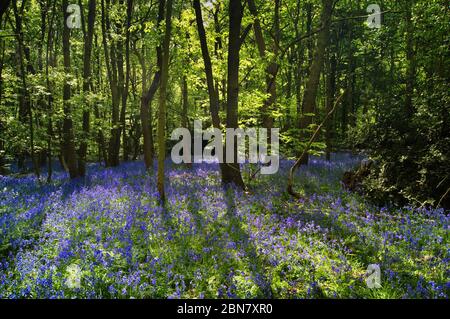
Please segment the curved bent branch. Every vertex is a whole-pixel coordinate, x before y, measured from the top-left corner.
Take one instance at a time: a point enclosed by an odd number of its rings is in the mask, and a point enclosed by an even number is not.
[[[287,187],[287,192],[292,196],[300,200],[301,195],[293,190],[293,177],[296,169],[300,167],[303,160],[305,156],[308,152],[312,144],[315,140],[320,131],[323,126],[333,114],[336,110],[337,106],[344,95],[346,93],[344,92],[335,100],[333,107],[327,114],[321,124],[319,125],[310,139],[307,145],[300,156],[296,161],[289,171]]]

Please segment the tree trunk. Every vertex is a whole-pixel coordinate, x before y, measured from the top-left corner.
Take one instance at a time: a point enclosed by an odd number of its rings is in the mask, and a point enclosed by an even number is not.
[[[106,0],[106,11],[105,8],[105,1],[102,0],[102,33],[103,43],[108,79],[111,92],[112,105],[111,124],[112,125],[108,149],[108,166],[119,166],[120,129],[120,112],[121,90],[119,89],[118,63],[118,59],[116,45],[113,41],[110,33],[111,31],[111,27],[108,13],[110,9],[110,0]],[[108,39],[109,41],[109,49],[108,46]]]
[[[88,7],[87,32],[84,36],[84,48],[83,71],[83,94],[85,98],[89,94],[91,86],[91,60],[93,36],[96,11],[96,0],[89,0]],[[85,176],[86,170],[86,160],[88,141],[90,129],[90,118],[89,105],[85,105],[83,113],[83,135],[84,135],[80,144],[78,163],[79,176]],[[84,103],[88,104],[87,98]]]
[[[2,120],[3,116],[0,113],[0,175],[6,175],[7,171],[5,167],[6,162],[5,160],[4,129],[4,125]],[[3,84],[3,79],[2,77],[3,73],[3,69],[5,54],[5,41],[2,39],[0,42],[1,49],[0,66],[0,106],[2,102]],[[2,3],[1,7],[0,16],[0,28],[4,29],[3,28],[3,5],[7,5],[5,1],[5,4]]]
[[[161,72],[157,71],[154,76],[150,89],[145,93],[145,89],[144,85],[141,100],[140,112],[142,131],[144,143],[143,147],[144,155],[144,159],[145,165],[147,170],[151,169],[153,164],[153,150],[154,150],[152,117],[150,104],[158,88],[159,84],[160,77],[160,73]],[[143,74],[145,73],[143,70]]]
[[[197,25],[204,64],[207,85],[210,105],[210,112],[212,120],[213,126],[220,129],[219,106],[220,108],[218,92],[215,88],[211,60],[207,44],[206,34],[203,21],[201,9],[200,2],[199,0],[194,0],[193,3],[196,15],[196,21]]]
[[[407,68],[406,81],[405,104],[405,108],[408,115],[411,116],[414,112],[414,108],[412,99],[413,97],[416,68],[415,65],[414,38],[414,28],[412,20],[412,11],[413,1],[407,0],[405,9],[406,14],[405,18],[406,22],[406,50]]]
[[[279,10],[280,2],[279,0],[275,0],[274,11],[274,22],[273,26],[274,34],[274,42],[272,47],[273,59],[266,68],[266,93],[268,94],[268,98],[264,101],[262,110],[262,121],[263,127],[269,129],[273,128],[274,120],[272,113],[274,104],[276,100],[276,80],[279,67],[277,63],[280,34],[279,17]],[[248,0],[249,9],[254,18],[253,28],[260,57],[264,59],[266,55],[266,44],[262,32],[256,6],[253,0]]]
[[[25,2],[22,2],[20,9],[17,7],[17,3],[13,1],[13,10],[15,18],[15,27],[14,31],[17,42],[16,51],[19,68],[19,72],[18,74],[22,85],[19,91],[19,119],[24,125],[28,125],[30,141],[30,155],[34,171],[37,177],[40,178],[40,168],[37,160],[36,159],[34,147],[34,135],[33,112],[31,97],[28,91],[27,77],[27,73],[35,74],[36,73],[31,63],[30,52],[29,48],[25,47],[24,40],[23,28],[22,24],[23,22]],[[20,155],[19,166],[24,170],[24,152]]]
[[[53,169],[52,159],[53,155],[52,149],[53,127],[53,97],[52,93],[53,81],[50,81],[49,72],[49,66],[56,67],[56,61],[54,49],[54,30],[53,25],[56,14],[56,0],[52,4],[52,13],[50,18],[48,22],[47,43],[46,50],[46,59],[45,70],[47,90],[50,94],[48,95],[47,104],[47,114],[48,118],[47,127],[47,154],[48,158],[47,177],[47,183],[50,183],[52,179]],[[51,7],[48,5],[47,9]]]
[[[151,103],[158,88],[160,83],[162,60],[161,47],[159,44],[156,48],[157,62],[157,70],[154,75],[154,76],[151,84],[147,91],[146,79],[147,75],[144,57],[144,46],[142,49],[142,56],[136,50],[142,69],[143,78],[142,91],[143,89],[141,100],[140,112],[142,131],[144,143],[143,147],[144,155],[144,162],[147,170],[150,170],[153,166],[154,143],[153,140],[153,129],[152,120]],[[157,27],[158,29],[164,17],[165,0],[160,0],[159,5],[157,23]]]
[[[214,46],[215,50],[215,55],[219,61],[223,59],[223,43],[221,35],[222,33],[222,29],[220,21],[220,15],[219,17],[221,6],[219,2],[215,2],[214,7],[213,20],[214,18],[214,29],[216,34]],[[220,106],[224,112],[226,108],[226,77],[217,78],[215,82],[215,90],[216,90],[219,102],[219,108]],[[221,100],[220,95],[223,95]]]
[[[126,111],[130,78],[130,31],[132,15],[133,5],[133,0],[127,0],[127,11],[126,28],[125,51],[125,67],[126,65],[125,82],[123,87],[122,98],[122,106],[120,118],[121,124],[122,137],[123,153],[123,160],[128,162],[129,156],[129,144],[127,139],[126,128]]]
[[[73,123],[72,123],[70,102],[71,94],[71,88],[68,79],[65,79],[63,89],[64,120],[63,121],[63,152],[65,161],[69,172],[70,178],[74,178],[78,177],[78,171],[75,147],[74,142]],[[68,0],[63,0],[62,8],[64,13],[63,30],[63,34],[62,38],[63,42],[63,46],[64,68],[66,75],[70,74],[71,69],[70,52],[70,30],[65,22],[70,15],[66,11]]]
[[[294,76],[295,98],[296,104],[296,127],[301,129],[300,122],[302,111],[301,106],[302,108],[302,100],[301,87],[303,72],[302,63],[304,54],[305,46],[298,43],[296,43],[293,52],[294,57],[296,62],[294,67],[295,71]],[[296,13],[294,21],[295,31],[295,36],[296,40],[300,36],[299,25],[301,6],[300,0],[297,0],[296,7]]]
[[[220,119],[219,114],[220,102],[219,97],[219,93],[218,89],[214,85],[214,80],[211,60],[207,44],[206,34],[203,21],[201,9],[200,2],[199,0],[194,0],[193,4],[195,11],[196,17],[196,21],[203,58],[209,98],[209,109],[213,125],[214,128],[221,129]],[[226,164],[224,163],[220,163],[219,166],[221,173],[222,181],[225,177],[223,172],[227,170]],[[218,49],[221,49],[222,43],[216,39],[216,43],[218,43]],[[218,24],[218,21],[216,21],[216,28]],[[224,155],[225,153],[225,147],[224,149]]]
[[[102,128],[97,129],[96,137],[98,152],[98,160],[99,162],[103,161],[105,166],[107,166],[108,159],[107,154],[107,149],[104,134]],[[94,52],[97,52],[96,57],[96,63],[93,64],[94,70],[96,65],[98,67],[93,71],[97,76],[97,81],[96,81],[98,88],[102,87],[101,56],[101,51],[98,44],[98,38],[96,34],[94,34],[94,48],[95,48]],[[99,123],[103,118],[100,113],[97,103],[94,103],[94,116]],[[90,80],[91,87],[91,91],[95,91],[94,88],[94,82]]]
[[[186,75],[184,75],[182,79],[182,106],[181,123],[181,127],[186,128],[188,127],[188,108],[189,104],[188,97],[188,84]]]
[[[336,58],[335,54],[330,53],[329,60],[329,65],[326,86],[326,109],[327,115],[332,109],[333,105],[335,96],[336,86]],[[325,139],[326,143],[326,160],[330,162],[330,157],[332,150],[333,123],[333,119],[331,117],[326,123]]]
[[[241,0],[230,0],[229,9],[229,35],[228,58],[227,98],[227,115],[226,128],[238,128],[238,105],[239,83],[239,68],[240,60],[239,56],[240,48],[240,34],[243,11]],[[237,160],[237,142],[235,138],[234,149],[234,163],[227,163],[223,167],[222,176],[222,180],[225,185],[233,183],[237,186],[244,189],[245,185],[242,178],[240,170],[240,166]],[[225,151],[224,153],[224,159],[228,158]]]
[[[307,34],[311,34],[312,30],[313,9],[313,5],[311,2],[307,2],[309,3],[306,3],[306,14],[307,18],[306,25],[306,32]],[[307,75],[309,75],[309,73],[311,65],[313,58],[313,45],[314,45],[313,41],[313,37],[309,37],[307,41],[307,50],[308,54],[307,67],[306,72],[307,70]]]
[[[165,196],[164,181],[165,177],[164,168],[164,163],[166,155],[165,135],[166,123],[166,95],[168,79],[169,57],[169,49],[171,34],[172,0],[168,0],[166,5],[165,24],[165,33],[162,48],[161,80],[160,87],[159,98],[158,121],[158,163],[157,186],[161,201],[165,201]]]
[[[333,0],[322,0],[322,5],[321,24],[322,28],[318,35],[316,47],[313,60],[309,72],[308,80],[306,86],[302,104],[303,114],[300,120],[301,121],[300,126],[303,129],[308,129],[312,121],[311,113],[314,113],[316,104],[316,100],[320,77],[323,65],[324,57],[329,38],[331,21],[333,6]],[[308,154],[304,155],[302,164],[308,164]]]

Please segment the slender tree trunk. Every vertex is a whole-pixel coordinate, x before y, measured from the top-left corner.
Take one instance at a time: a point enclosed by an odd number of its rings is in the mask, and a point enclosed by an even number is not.
[[[168,79],[169,57],[169,49],[171,34],[172,0],[167,0],[165,19],[165,33],[162,48],[161,80],[159,97],[158,130],[158,163],[157,186],[161,201],[165,201],[165,196],[164,181],[165,177],[164,168],[164,162],[166,154],[165,136],[166,122],[166,95]]]
[[[302,108],[302,96],[301,87],[303,72],[302,63],[304,54],[305,46],[297,43],[293,50],[293,54],[296,62],[294,67],[295,71],[294,76],[295,96],[296,108],[296,127],[301,129],[300,122],[302,111],[301,106]],[[300,34],[299,28],[299,24],[301,7],[301,0],[297,0],[296,7],[296,13],[294,21],[295,31],[295,38],[299,38]]]
[[[142,135],[140,116],[139,112],[136,114],[134,111],[131,117],[132,123],[132,129],[130,133],[131,141],[132,145],[130,145],[130,151],[132,151],[132,161],[136,161],[139,156],[141,147],[140,146],[140,138]],[[137,68],[135,63],[132,63],[132,69],[130,80],[134,102],[137,100]],[[144,86],[144,82],[146,81],[146,74],[144,74],[144,70],[142,70],[143,74],[143,81],[142,85]]]
[[[122,106],[120,118],[121,124],[122,137],[123,153],[123,160],[128,162],[129,156],[129,144],[127,139],[126,128],[126,111],[130,78],[130,31],[132,15],[133,5],[133,0],[127,0],[127,11],[126,28],[125,35],[126,33],[125,46],[125,65],[126,69],[125,78],[125,82],[123,87],[122,98]]]
[[[288,58],[289,64],[289,66],[287,67],[285,72],[286,76],[286,99],[288,103],[287,115],[286,118],[284,127],[285,131],[290,130],[292,122],[293,114],[291,105],[293,88],[293,75],[295,74],[294,61],[292,50],[289,50]]]
[[[87,32],[84,37],[84,49],[83,72],[83,92],[85,97],[89,94],[91,86],[91,61],[94,27],[96,12],[96,0],[89,0],[88,7]],[[83,138],[80,144],[78,163],[79,176],[85,176],[86,170],[86,160],[88,141],[90,130],[90,106],[86,105],[83,112]],[[88,100],[86,98],[84,103],[88,104]]]
[[[112,166],[117,166],[120,162],[120,155],[121,137],[125,130],[125,123],[126,107],[127,97],[128,91],[124,97],[125,89],[125,82],[124,59],[124,41],[120,38],[116,40],[115,46],[110,47],[115,50],[111,52],[111,56],[116,62],[112,65],[115,65],[117,72],[117,89],[118,93],[117,118],[118,124],[114,133],[113,140],[112,155],[113,161]],[[124,30],[124,24],[122,23],[116,22],[115,26],[117,30]],[[123,5],[125,0],[119,0],[119,5]],[[127,10],[128,13],[128,7]]]
[[[157,60],[157,70],[154,75],[152,82],[146,93],[146,79],[143,79],[143,93],[141,99],[140,115],[144,144],[143,146],[144,150],[144,160],[147,171],[151,169],[153,165],[153,152],[154,148],[153,137],[152,114],[151,109],[151,103],[159,86],[160,82],[162,63],[162,58],[161,47],[159,44],[156,48]],[[158,29],[164,17],[165,5],[165,0],[160,0],[159,5],[157,23],[157,27]],[[147,76],[145,69],[144,53],[140,57],[140,61],[143,71],[143,76]]]
[[[222,33],[222,29],[220,21],[220,15],[219,17],[221,6],[217,1],[214,5],[214,12],[213,16],[214,22],[214,29],[216,34],[214,46],[215,50],[215,55],[219,61],[223,59],[223,43],[221,35]],[[224,112],[226,108],[226,79],[227,78],[224,77],[215,79],[215,90],[216,90],[219,102],[219,108],[220,106]],[[222,95],[222,99],[220,98],[220,94]]]
[[[349,125],[353,126],[356,121],[356,114],[354,114],[354,93],[355,95],[354,88],[355,77],[354,73],[355,69],[355,64],[354,49],[352,44],[353,34],[351,27],[350,28],[348,42],[348,65],[346,82],[346,92],[344,105],[343,112],[343,122],[342,133],[346,135],[348,126]]]
[[[266,93],[268,94],[268,98],[263,102],[262,113],[262,121],[263,127],[269,129],[273,128],[274,120],[272,113],[274,109],[274,104],[276,100],[276,80],[279,67],[277,63],[279,42],[280,37],[279,14],[280,0],[275,0],[274,11],[274,22],[273,26],[274,34],[274,42],[272,46],[273,59],[266,68]],[[253,28],[260,57],[264,59],[266,55],[266,44],[261,27],[256,6],[254,0],[248,0],[249,9],[254,18]]]
[[[313,8],[313,4],[311,2],[307,2],[309,3],[306,3],[306,14],[307,18],[306,25],[306,32],[307,34],[311,34],[312,30]],[[308,56],[307,67],[306,71],[308,76],[313,59],[313,45],[314,45],[313,41],[313,37],[309,37],[307,41],[307,46]]]
[[[3,116],[0,112],[0,175],[4,175],[8,172],[5,167],[6,162],[5,161],[5,153],[4,132],[5,128],[2,120]],[[0,106],[2,102],[3,84],[3,77],[2,79],[5,53],[5,41],[2,39],[0,42],[1,51],[0,64]],[[3,11],[0,12],[0,28],[4,29],[3,28]],[[0,7],[1,10],[3,10],[3,7]]]
[[[204,64],[207,85],[209,97],[210,107],[210,112],[212,120],[213,126],[220,129],[219,106],[220,108],[218,92],[215,88],[211,60],[207,44],[206,34],[203,21],[201,9],[200,2],[199,0],[194,0],[193,3],[196,15],[196,21],[200,42]]]
[[[141,100],[140,112],[142,131],[144,143],[143,147],[144,155],[144,160],[147,171],[151,169],[153,165],[154,149],[153,135],[152,114],[150,105],[153,98],[158,88],[159,84],[160,77],[160,73],[161,72],[157,71],[154,76],[152,84],[147,92],[145,86],[143,79],[143,90]],[[143,77],[146,77],[144,69],[143,70]]]
[[[210,54],[208,48],[205,29],[203,21],[201,8],[199,0],[194,0],[193,4],[196,16],[196,21],[204,65],[208,91],[209,99],[209,110],[213,125],[214,128],[221,129],[221,126],[219,114],[220,105],[219,96],[219,90],[215,87]],[[220,163],[219,166],[221,173],[222,181],[225,177],[225,172],[230,169],[227,168],[225,163]],[[218,46],[217,48],[221,50],[221,41],[216,38],[216,42]],[[218,23],[216,20],[216,27]],[[225,147],[224,152],[225,154]]]
[[[96,137],[98,153],[99,162],[103,161],[105,166],[109,165],[108,164],[107,149],[104,134],[102,128],[97,129]],[[97,52],[96,57],[96,63],[93,64],[94,68],[97,66],[97,69],[93,71],[97,76],[97,87],[100,88],[102,87],[102,76],[101,69],[102,71],[101,56],[101,52],[98,43],[98,37],[94,34],[94,43],[95,52]],[[97,122],[102,122],[103,118],[100,113],[96,102],[94,105],[94,115]],[[90,83],[91,87],[91,91],[95,91],[94,88],[94,83],[91,79]]]
[[[239,68],[240,60],[239,56],[240,50],[240,35],[243,10],[241,0],[230,0],[229,7],[229,35],[228,58],[227,98],[227,119],[226,124],[227,128],[238,128],[238,105],[239,83]],[[223,167],[222,176],[222,180],[225,185],[233,183],[241,188],[246,188],[242,178],[240,170],[240,166],[237,160],[237,142],[235,138],[234,149],[234,163],[228,163]],[[224,157],[226,160],[226,152],[224,152]]]
[[[121,91],[118,84],[118,66],[117,68],[118,61],[116,48],[116,44],[114,43],[110,33],[111,31],[111,27],[109,17],[110,4],[110,0],[106,0],[106,9],[105,6],[105,1],[101,0],[102,8],[102,34],[107,73],[111,92],[112,105],[111,122],[112,127],[110,137],[108,149],[108,166],[115,166],[119,165],[119,152],[118,147],[120,147],[120,103]],[[108,46],[108,39],[109,41],[109,49]]]
[[[53,84],[50,80],[49,73],[49,66],[56,67],[56,63],[55,54],[53,50],[54,46],[54,23],[55,15],[57,14],[56,9],[56,0],[52,3],[52,13],[49,19],[47,36],[46,57],[45,70],[47,90],[50,94],[48,95],[47,104],[47,115],[48,119],[47,126],[47,154],[48,158],[47,177],[47,183],[50,183],[52,179],[53,169],[52,158],[53,154],[52,149],[53,127],[53,99],[52,90]]]
[[[186,75],[184,75],[182,79],[182,108],[181,123],[181,127],[187,128],[188,126],[188,107],[189,103],[188,98],[188,84]]]
[[[412,12],[413,0],[406,0],[406,6],[405,10],[406,14],[405,18],[406,22],[406,50],[407,68],[406,81],[405,104],[405,108],[408,115],[411,116],[414,112],[414,108],[412,99],[413,97],[416,68],[415,65],[414,38],[414,28],[412,20]]]
[[[327,78],[326,89],[326,110],[327,114],[332,110],[334,102],[335,97],[336,85],[336,56],[330,52],[329,61],[329,66]],[[326,123],[325,139],[326,141],[326,160],[330,162],[330,157],[332,150],[333,123],[333,118],[330,118]]]
[[[64,81],[63,92],[64,117],[63,124],[63,132],[64,158],[69,171],[70,178],[74,178],[78,177],[78,171],[76,154],[74,142],[73,123],[72,124],[70,99],[71,97],[71,89],[68,78]],[[64,15],[63,28],[63,46],[64,68],[67,77],[71,71],[70,50],[70,30],[65,22],[70,15],[66,11],[68,0],[63,0],[63,3],[62,7]]]
[[[318,35],[316,47],[313,60],[310,67],[308,79],[305,90],[302,107],[304,114],[301,118],[300,128],[304,129],[308,129],[312,121],[311,113],[314,113],[316,104],[316,99],[318,90],[319,82],[324,60],[325,52],[329,39],[331,21],[333,6],[333,0],[322,0],[322,5],[321,24],[322,28]],[[302,164],[308,164],[308,154],[304,155]]]
[[[17,3],[13,1],[13,10],[15,18],[15,26],[14,31],[17,42],[16,50],[19,67],[19,77],[21,80],[21,86],[19,94],[19,118],[21,122],[28,125],[30,140],[30,155],[34,171],[37,177],[40,177],[39,165],[36,160],[34,146],[34,136],[33,113],[32,104],[26,79],[28,71],[34,75],[35,71],[31,64],[31,60],[29,54],[29,50],[25,47],[24,40],[23,27],[22,25],[26,1],[22,1],[20,8],[17,7]],[[19,167],[24,168],[24,155],[20,154]],[[27,64],[27,68],[25,67],[25,63]]]

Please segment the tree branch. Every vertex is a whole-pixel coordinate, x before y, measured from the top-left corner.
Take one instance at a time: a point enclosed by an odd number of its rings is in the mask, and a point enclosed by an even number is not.
[[[291,168],[288,176],[287,191],[290,195],[300,200],[301,195],[293,190],[293,177],[296,169],[300,167],[302,162],[304,158],[308,152],[312,144],[315,140],[320,131],[323,126],[333,114],[336,110],[337,106],[345,93],[344,91],[336,100],[333,107],[327,114],[321,124],[319,125],[310,139],[307,145],[300,156],[295,163]]]
[[[241,47],[245,40],[248,34],[252,27],[252,24],[250,24],[244,29],[243,33],[240,38],[239,46]]]

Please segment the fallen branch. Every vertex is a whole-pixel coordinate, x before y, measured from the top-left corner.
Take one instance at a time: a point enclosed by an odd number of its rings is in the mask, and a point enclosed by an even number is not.
[[[449,188],[440,199],[437,205],[438,208],[441,204],[444,198],[449,194],[450,190],[450,188]]]
[[[302,162],[304,158],[308,152],[312,144],[315,140],[321,129],[335,111],[339,103],[343,96],[344,96],[345,92],[344,92],[335,100],[333,107],[327,114],[322,122],[317,128],[300,156],[296,161],[289,171],[287,187],[287,192],[292,196],[300,200],[301,195],[293,190],[293,177],[296,169],[300,167]]]

